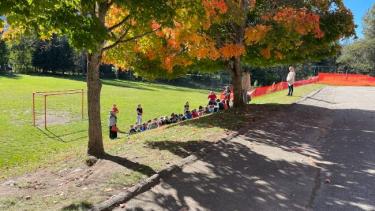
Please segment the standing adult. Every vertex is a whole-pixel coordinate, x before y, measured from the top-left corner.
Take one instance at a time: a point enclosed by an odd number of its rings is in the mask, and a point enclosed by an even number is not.
[[[217,98],[216,94],[212,91],[211,90],[208,96],[209,101],[208,105],[212,105],[216,104],[216,100]]]
[[[185,112],[190,111],[190,109],[189,102],[186,102],[184,106],[184,113],[187,113]]]
[[[286,96],[291,96],[293,95],[294,87],[293,88],[295,81],[295,75],[296,77],[295,68],[292,66],[289,67],[289,72],[287,76],[286,80],[288,84],[288,95]]]
[[[112,111],[110,112],[109,123],[109,138],[112,139],[112,140],[117,138],[117,134],[118,130],[117,125],[117,119],[116,112]]]
[[[142,123],[143,108],[142,108],[141,104],[139,104],[136,110],[137,114],[137,125],[141,125]]]

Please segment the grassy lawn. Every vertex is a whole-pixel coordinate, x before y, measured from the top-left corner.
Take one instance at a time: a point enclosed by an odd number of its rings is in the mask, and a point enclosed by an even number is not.
[[[32,127],[31,111],[31,97],[33,91],[43,91],[77,89],[85,89],[86,84],[84,82],[51,77],[19,75],[15,78],[0,77],[0,145],[0,170],[6,173],[0,174],[0,179],[15,173],[19,174],[47,163],[52,163],[57,159],[80,155],[85,149],[87,138],[87,120],[80,120],[80,96],[76,95],[48,97],[48,114],[55,117],[53,121],[61,119],[72,120],[69,124],[50,125],[46,131],[41,124],[38,128]],[[158,84],[123,81],[104,81],[101,98],[103,134],[107,146],[112,144],[107,137],[107,121],[108,113],[113,103],[117,104],[120,111],[119,116],[119,127],[126,129],[135,122],[135,108],[140,102],[144,109],[144,120],[150,119],[175,112],[182,112],[184,103],[188,100],[193,108],[206,104],[206,90],[191,89]],[[286,90],[256,98],[251,102],[255,104],[263,104],[267,103],[288,104],[297,100],[301,97],[324,85],[315,84],[296,88],[294,97],[285,97]],[[36,102],[37,122],[42,123],[43,97],[37,97]]]
[[[86,146],[87,138],[87,120],[80,120],[80,95],[58,96],[48,97],[48,114],[53,117],[53,121],[67,120],[75,120],[68,124],[50,125],[47,130],[32,127],[32,91],[39,91],[63,90],[72,89],[86,89],[85,82],[48,77],[20,75],[16,77],[10,78],[0,76],[0,167],[0,171],[5,173],[0,174],[0,179],[13,171],[5,171],[11,169],[22,172],[34,167],[53,161],[50,155],[59,156],[63,152],[79,151]],[[120,129],[126,129],[136,121],[135,109],[138,104],[142,104],[144,111],[144,120],[146,120],[164,115],[169,115],[173,112],[182,112],[184,103],[188,100],[193,108],[206,103],[207,90],[192,89],[149,83],[114,81],[104,81],[101,98],[101,112],[104,137],[107,143],[107,122],[108,114],[113,104],[117,104],[120,111],[118,119]],[[37,122],[42,123],[43,97],[36,97]]]
[[[0,122],[0,180],[27,172],[35,172],[18,178],[16,188],[0,187],[0,211],[3,207],[8,210],[55,210],[72,205],[85,203],[94,204],[101,201],[160,170],[171,164],[179,161],[190,154],[219,140],[234,131],[238,131],[246,125],[250,125],[259,120],[259,116],[267,116],[267,111],[257,110],[251,108],[238,114],[236,110],[206,117],[176,125],[168,126],[127,137],[122,135],[118,141],[109,141],[106,134],[107,114],[113,103],[117,104],[120,110],[119,119],[119,125],[123,127],[133,123],[135,119],[135,107],[139,102],[143,105],[146,119],[181,111],[184,103],[189,100],[193,108],[206,103],[207,91],[155,84],[117,81],[105,81],[102,94],[102,113],[106,152],[114,156],[111,161],[102,161],[90,168],[84,165],[87,140],[87,121],[77,121],[63,125],[53,125],[47,130],[31,127],[31,93],[35,90],[47,90],[78,89],[85,88],[84,82],[49,77],[23,76],[16,78],[0,78],[0,96],[2,100],[0,106],[1,111]],[[275,93],[254,99],[253,104],[288,104],[294,102],[312,91],[323,87],[316,84],[295,88],[295,97],[287,97],[285,91]],[[57,113],[67,111],[73,116],[79,116],[79,97],[69,96],[51,101],[51,113]],[[33,189],[35,181],[45,186],[41,189]],[[71,177],[85,178],[89,178],[81,183]],[[66,181],[63,186],[56,186],[55,181]],[[32,194],[32,199],[26,200],[23,196]],[[253,118],[256,112],[257,118]]]
[[[298,87],[294,88],[294,92],[293,96],[286,96],[288,91],[288,90],[281,91],[270,94],[255,98],[252,100],[252,104],[290,104],[295,102],[301,98],[302,97],[316,90],[324,87],[326,85],[318,84],[310,84],[312,85],[307,85],[300,87]]]

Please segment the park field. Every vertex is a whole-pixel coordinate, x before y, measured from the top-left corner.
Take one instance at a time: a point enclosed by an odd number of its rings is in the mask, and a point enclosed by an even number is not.
[[[53,96],[47,98],[48,102],[47,111],[49,124],[47,131],[43,125],[43,97],[36,97],[36,120],[38,127],[32,127],[32,92],[37,91],[48,91],[78,89],[85,89],[87,85],[83,81],[41,76],[18,75],[13,77],[0,76],[0,164],[0,170],[6,173],[0,174],[0,180],[14,173],[19,174],[48,163],[53,163],[55,159],[62,159],[66,156],[70,157],[74,154],[81,155],[85,149],[87,141],[87,114],[82,121],[81,117],[81,95]],[[118,121],[120,129],[125,130],[134,123],[136,118],[135,109],[138,104],[142,104],[144,111],[144,120],[152,119],[157,117],[169,115],[173,112],[182,113],[184,102],[189,101],[191,108],[195,108],[206,103],[208,90],[194,89],[151,83],[109,80],[104,80],[101,98],[101,111],[104,140],[106,144],[111,144],[107,136],[107,120],[112,104],[117,104],[120,111]],[[296,96],[287,98],[283,91],[254,99],[252,103],[259,104],[271,103],[288,104],[294,102],[302,96],[320,87],[322,85],[311,85],[296,89]],[[86,114],[86,99],[84,99],[84,111]]]
[[[314,84],[296,88],[294,97],[285,97],[285,90],[254,99],[251,104],[267,104],[263,106],[251,106],[242,111],[232,110],[179,124],[164,127],[131,136],[121,135],[117,141],[109,141],[107,134],[107,117],[113,103],[117,103],[119,110],[119,128],[126,128],[135,121],[135,106],[142,103],[145,113],[145,120],[176,112],[180,113],[185,102],[189,101],[192,108],[206,104],[208,90],[193,89],[150,83],[122,81],[104,81],[101,98],[104,143],[106,151],[110,156],[92,167],[85,166],[87,139],[87,115],[81,120],[80,95],[73,95],[48,98],[48,114],[55,117],[50,119],[51,123],[46,130],[43,125],[32,127],[32,91],[42,91],[76,89],[85,89],[85,82],[81,81],[49,77],[20,75],[15,77],[0,77],[0,183],[8,184],[14,182],[16,188],[6,186],[0,187],[0,209],[17,210],[29,209],[34,210],[55,210],[74,207],[88,206],[99,202],[164,168],[180,160],[203,147],[207,147],[211,144],[250,125],[267,118],[266,107],[292,103],[311,92],[324,86],[319,84]],[[43,97],[36,99],[36,110],[39,115],[43,109]],[[25,199],[29,194],[32,199]],[[39,124],[41,116],[37,115]]]
[[[0,170],[15,168],[21,171],[52,160],[51,156],[71,151],[86,145],[87,141],[87,115],[84,116],[84,120],[81,119],[81,95],[53,96],[47,98],[47,112],[50,123],[46,131],[43,125],[43,96],[36,97],[36,106],[37,116],[36,121],[39,127],[32,127],[32,91],[48,91],[78,89],[86,89],[86,84],[82,81],[72,80],[50,77],[19,75],[14,77],[0,77]],[[117,105],[120,111],[118,121],[120,129],[125,130],[136,121],[136,105],[142,104],[144,111],[144,120],[150,119],[162,116],[169,116],[172,112],[181,113],[185,102],[189,101],[192,108],[205,104],[208,90],[191,89],[151,83],[112,81],[104,81],[101,98],[101,110],[103,135],[108,143],[107,134],[108,115],[113,103]],[[0,179],[6,175],[0,173]],[[84,104],[86,114],[86,98]]]

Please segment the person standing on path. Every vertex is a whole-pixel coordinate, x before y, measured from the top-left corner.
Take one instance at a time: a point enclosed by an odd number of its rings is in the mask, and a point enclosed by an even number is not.
[[[142,123],[143,108],[142,108],[141,104],[139,104],[136,110],[137,114],[137,125],[141,125]]]
[[[286,96],[292,96],[293,94],[294,89],[293,85],[294,86],[296,72],[295,74],[295,68],[292,66],[289,67],[289,72],[287,76],[286,80],[288,84],[288,95]]]

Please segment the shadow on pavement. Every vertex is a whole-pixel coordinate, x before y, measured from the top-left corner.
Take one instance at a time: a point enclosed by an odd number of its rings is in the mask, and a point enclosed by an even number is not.
[[[292,105],[274,105],[250,105],[242,110],[236,110],[206,117],[198,120],[185,123],[198,127],[219,127],[238,132],[238,136],[228,142],[221,142],[215,145],[203,140],[194,140],[184,143],[169,140],[148,143],[148,147],[163,150],[168,150],[179,156],[184,157],[203,148],[208,148],[208,153],[202,156],[198,162],[188,166],[165,181],[159,187],[135,198],[135,207],[128,210],[149,210],[155,208],[170,210],[178,210],[192,208],[199,210],[303,210],[309,209],[324,210],[330,209],[345,210],[370,210],[375,207],[375,202],[371,200],[375,193],[371,187],[375,187],[375,156],[373,152],[375,148],[375,111],[352,109],[343,109],[333,110],[322,107],[298,104]],[[152,203],[151,207],[136,206],[137,204],[147,204],[151,198]]]

